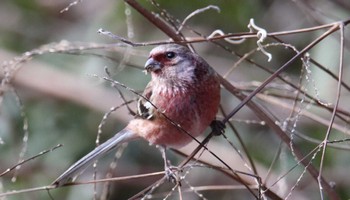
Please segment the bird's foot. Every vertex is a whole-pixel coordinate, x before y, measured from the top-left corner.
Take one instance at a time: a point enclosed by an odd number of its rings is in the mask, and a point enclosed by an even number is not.
[[[225,125],[225,124],[218,120],[213,120],[210,125],[215,136],[216,134],[217,136],[220,135],[224,134],[226,126]]]
[[[167,166],[165,169],[165,176],[167,180],[175,184],[176,185],[182,186],[181,185],[181,180],[180,175],[182,171],[182,169],[176,166]]]
[[[171,165],[170,161],[167,159],[166,152],[166,147],[160,145],[156,147],[161,151],[164,163],[164,166],[165,176],[167,180],[177,185],[181,186],[180,177],[181,171],[182,173],[182,168],[175,166]]]

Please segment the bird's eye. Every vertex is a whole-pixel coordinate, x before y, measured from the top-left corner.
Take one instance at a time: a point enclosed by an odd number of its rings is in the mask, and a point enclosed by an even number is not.
[[[175,57],[175,53],[173,52],[166,52],[165,56],[167,57],[165,58],[171,59]]]

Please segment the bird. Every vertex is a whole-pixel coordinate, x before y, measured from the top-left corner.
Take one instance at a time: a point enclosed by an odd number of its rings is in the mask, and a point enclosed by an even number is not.
[[[145,70],[151,74],[151,78],[137,104],[137,113],[134,119],[130,120],[126,127],[76,162],[58,177],[52,184],[57,187],[61,186],[73,181],[84,169],[101,157],[117,147],[120,144],[142,138],[146,140],[152,145],[157,145],[167,148],[179,148],[191,142],[193,138],[202,134],[209,125],[215,120],[218,110],[220,102],[220,84],[217,72],[200,56],[189,49],[185,46],[178,44],[163,44],[152,49],[145,64]],[[192,135],[193,137],[189,136],[186,132]]]

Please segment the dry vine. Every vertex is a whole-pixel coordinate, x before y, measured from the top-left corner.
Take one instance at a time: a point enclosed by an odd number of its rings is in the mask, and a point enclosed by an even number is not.
[[[122,74],[126,66],[140,70],[139,63],[134,63],[130,57],[145,53],[136,48],[169,43],[177,43],[184,44],[195,51],[194,44],[203,44],[217,48],[226,52],[231,60],[238,59],[232,67],[227,67],[220,79],[223,90],[229,94],[229,100],[238,99],[239,103],[233,107],[223,101],[218,118],[227,127],[226,132],[218,138],[229,147],[224,149],[237,156],[244,169],[239,169],[210,144],[217,142],[212,131],[203,140],[194,138],[196,149],[189,151],[172,149],[173,155],[180,156],[181,162],[176,167],[180,169],[179,176],[180,183],[174,185],[167,182],[163,171],[113,177],[124,152],[128,147],[118,149],[114,160],[110,165],[107,178],[99,179],[99,169],[95,162],[93,180],[85,181],[78,181],[65,185],[64,188],[73,188],[94,183],[94,199],[106,199],[110,196],[112,183],[118,184],[124,181],[148,180],[148,186],[134,193],[128,199],[168,199],[172,198],[185,199],[189,193],[192,198],[207,199],[206,192],[214,191],[219,193],[226,190],[234,194],[237,191],[244,191],[245,198],[256,199],[291,199],[295,196],[308,198],[307,194],[297,190],[304,180],[309,181],[308,174],[313,178],[312,183],[316,183],[319,194],[313,194],[318,199],[341,199],[342,197],[330,181],[331,177],[326,172],[327,150],[349,150],[349,125],[350,113],[348,108],[341,104],[342,99],[349,94],[350,90],[345,69],[347,46],[345,32],[350,20],[337,21],[333,23],[326,23],[308,28],[276,32],[267,32],[262,25],[257,26],[253,19],[249,23],[249,32],[235,33],[226,33],[220,29],[214,30],[208,35],[200,33],[189,25],[191,19],[206,14],[211,9],[220,11],[219,7],[212,5],[195,10],[181,21],[174,17],[156,1],[152,0],[147,1],[157,14],[152,12],[135,0],[125,0],[126,6],[128,37],[123,37],[106,30],[99,29],[98,33],[113,38],[113,44],[83,43],[65,41],[47,44],[7,61],[3,61],[0,68],[0,106],[4,101],[5,95],[13,94],[22,115],[24,137],[18,162],[0,172],[0,199],[13,195],[46,190],[52,199],[56,197],[50,193],[61,189],[46,183],[40,183],[44,186],[23,189],[17,188],[10,192],[2,179],[12,173],[13,180],[20,173],[19,165],[25,168],[28,161],[37,161],[38,157],[47,156],[61,144],[32,156],[27,156],[27,139],[30,138],[24,104],[16,91],[16,77],[26,63],[45,54],[62,54],[99,57],[112,63],[118,63],[118,69]],[[119,102],[108,110],[94,105],[61,91],[51,91],[44,87],[36,87],[38,91],[49,93],[56,98],[61,98],[105,112],[97,128],[96,145],[100,143],[104,127],[116,112],[125,107],[129,114],[134,114],[132,105],[137,97],[144,98],[138,91],[114,79],[112,73],[105,69],[107,76],[91,75],[94,79],[108,84],[118,96]],[[269,130],[271,135],[279,143],[265,173],[261,171],[263,165],[256,159],[251,146],[238,126],[239,120],[249,124],[256,122]],[[339,33],[339,65],[337,74],[318,62],[309,52],[326,39],[335,35]],[[131,16],[131,7],[172,40],[140,42],[133,41],[135,34]],[[322,71],[336,83],[334,100],[328,101],[323,100],[318,91],[311,67],[315,67]],[[232,75],[245,63],[269,74],[264,80],[250,82],[242,85],[232,80]],[[318,31],[323,33],[299,49],[292,44],[286,42],[280,37]],[[210,185],[198,185],[189,177],[204,169],[216,175],[227,179],[224,184],[214,179]],[[272,51],[278,48],[288,49],[290,57],[275,70],[267,67],[266,60],[276,59]],[[314,138],[301,129],[303,119],[313,121],[314,126],[327,127],[321,139]],[[257,47],[244,54],[235,51],[231,45],[241,45],[250,40],[256,41]],[[286,152],[296,161],[279,172],[274,170],[278,165],[282,165],[281,155]],[[235,118],[244,108],[249,108],[256,119],[241,120]],[[300,66],[298,81],[285,76],[290,67]],[[73,2],[60,12],[70,12],[72,8],[88,2],[79,0]],[[122,55],[120,59],[97,51],[116,52]],[[273,106],[288,112],[287,116],[281,116],[279,112],[274,112]],[[332,137],[335,131],[342,136],[343,140]],[[256,61],[252,58],[258,55],[263,61]],[[286,192],[280,192],[279,187],[287,187]],[[306,151],[300,140],[307,144]],[[322,112],[322,116],[317,116],[317,111]],[[0,135],[0,145],[4,142]],[[298,174],[296,178],[288,176]],[[184,134],[191,135],[184,130]],[[190,32],[192,36],[186,36]]]

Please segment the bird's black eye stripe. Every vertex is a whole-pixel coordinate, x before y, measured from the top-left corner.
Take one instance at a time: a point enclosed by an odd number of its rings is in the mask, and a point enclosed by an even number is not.
[[[175,57],[177,55],[173,52],[166,52],[165,54],[166,58],[171,59]]]

